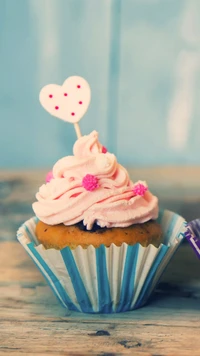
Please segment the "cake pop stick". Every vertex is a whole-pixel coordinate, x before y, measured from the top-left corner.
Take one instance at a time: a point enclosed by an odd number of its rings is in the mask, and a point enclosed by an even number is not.
[[[42,88],[39,96],[40,102],[47,112],[56,117],[63,120],[74,124],[74,127],[76,132],[77,138],[81,138],[81,132],[78,123],[83,116],[86,112],[90,103],[91,93],[90,86],[84,78],[77,76],[72,76],[65,80],[62,86],[55,84],[50,84]]]

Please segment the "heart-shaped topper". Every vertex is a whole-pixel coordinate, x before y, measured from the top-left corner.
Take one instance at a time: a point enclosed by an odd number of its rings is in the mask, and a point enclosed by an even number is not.
[[[91,93],[90,86],[84,78],[77,76],[72,76],[65,80],[62,86],[57,85],[53,84],[48,85],[42,88],[39,97],[41,104],[50,114],[58,118],[71,123],[75,124],[79,122],[86,112],[90,103]]]

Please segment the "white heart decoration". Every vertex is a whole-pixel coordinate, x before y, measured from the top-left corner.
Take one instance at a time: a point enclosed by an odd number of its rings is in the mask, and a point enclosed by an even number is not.
[[[47,85],[41,89],[39,97],[41,104],[45,109],[48,112],[52,115],[58,118],[71,123],[75,123],[79,122],[86,112],[90,103],[91,93],[90,86],[84,78],[77,76],[72,76],[65,80],[62,86],[54,84]]]

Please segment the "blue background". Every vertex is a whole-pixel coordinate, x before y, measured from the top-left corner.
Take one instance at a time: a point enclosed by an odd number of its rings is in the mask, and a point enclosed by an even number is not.
[[[111,151],[115,153],[121,163],[132,166],[173,165],[183,165],[200,164],[200,22],[200,0],[194,0],[0,0],[0,168],[29,168],[50,167],[60,158],[71,153],[76,136],[72,125],[50,116],[41,106],[38,99],[40,89],[45,85],[51,83],[61,84],[69,75],[82,75],[90,84],[92,91],[92,99],[90,107],[80,124],[82,133],[86,134],[95,129],[99,132],[101,141]]]

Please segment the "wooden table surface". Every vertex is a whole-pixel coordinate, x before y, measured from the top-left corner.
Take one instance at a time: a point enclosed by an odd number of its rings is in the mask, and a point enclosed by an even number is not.
[[[91,354],[100,355],[136,355],[140,356],[193,355],[200,355],[200,263],[187,242],[184,242],[168,267],[148,305],[136,311],[113,315],[88,315],[69,311],[60,306],[42,276],[21,246],[16,240],[16,230],[22,222],[32,216],[31,203],[34,199],[34,195],[44,176],[44,172],[0,172],[0,323],[0,355],[87,355]],[[153,191],[159,194],[161,205],[182,214],[186,219],[192,219],[200,216],[200,169],[191,167],[189,171],[183,168],[146,169],[131,170],[131,175],[136,179],[145,177]]]

